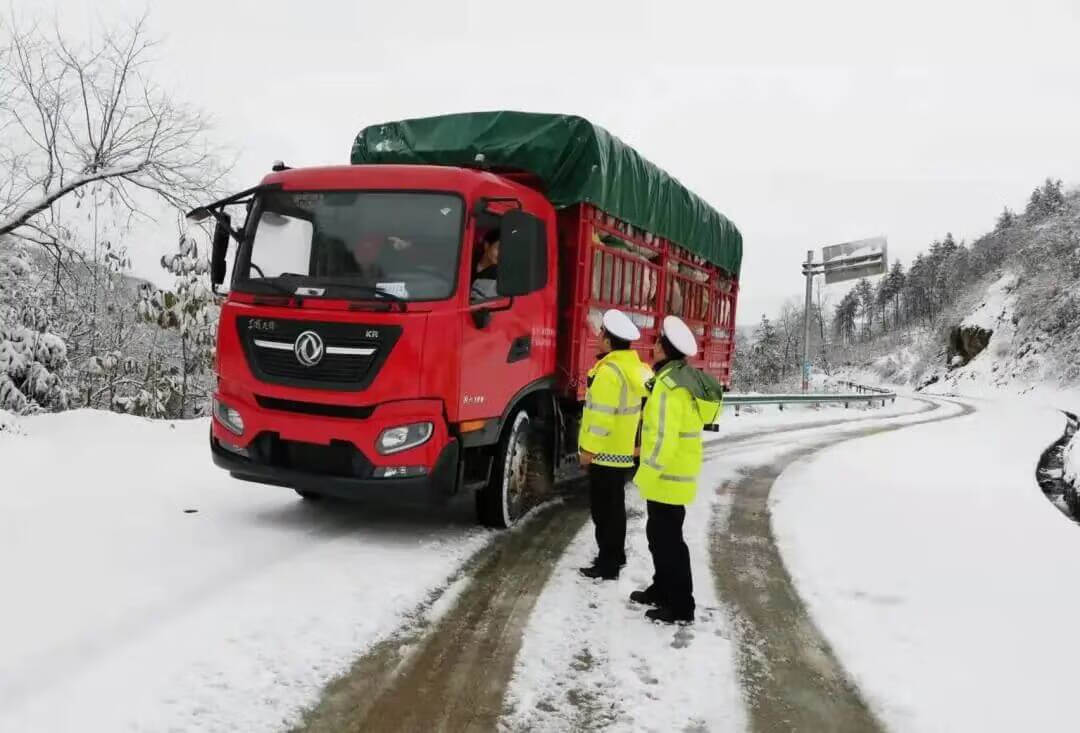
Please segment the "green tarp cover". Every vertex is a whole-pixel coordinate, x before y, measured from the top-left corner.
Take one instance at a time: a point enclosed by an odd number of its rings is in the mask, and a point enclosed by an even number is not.
[[[352,149],[352,164],[423,164],[525,171],[538,176],[546,186],[545,193],[557,208],[585,201],[633,225],[678,244],[737,276],[741,265],[742,236],[734,224],[670,176],[606,130],[576,116],[503,111],[467,113],[392,122],[370,126],[359,132]]]

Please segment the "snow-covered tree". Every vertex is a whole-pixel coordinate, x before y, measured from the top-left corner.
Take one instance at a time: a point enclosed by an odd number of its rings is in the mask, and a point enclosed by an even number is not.
[[[212,366],[219,309],[209,281],[209,264],[207,258],[201,256],[195,239],[185,234],[180,237],[178,252],[161,258],[161,266],[176,277],[173,289],[165,290],[144,287],[138,307],[140,317],[165,329],[171,329],[179,332],[181,347],[179,398],[179,416],[202,413],[206,405],[208,385],[205,378]]]
[[[803,320],[803,308],[795,301],[788,301],[783,306],[777,324],[778,336],[780,340],[781,360],[781,369],[780,380],[786,380],[789,370],[800,374],[804,325]]]
[[[883,277],[877,283],[875,287],[873,296],[874,304],[878,314],[878,319],[881,324],[881,329],[883,333],[889,330],[889,322],[887,316],[887,309],[890,302],[890,296],[887,277]]]
[[[846,344],[853,342],[856,330],[856,321],[860,306],[858,297],[853,289],[844,296],[834,312],[833,321],[834,333]]]
[[[995,232],[1002,232],[1014,226],[1016,219],[1015,213],[1006,206],[998,217],[995,226]]]
[[[782,370],[782,348],[780,338],[774,325],[764,314],[754,333],[750,356],[750,369],[755,383],[762,386],[773,385],[780,381]]]
[[[858,312],[862,319],[864,330],[867,338],[871,338],[873,334],[873,325],[876,302],[874,296],[874,289],[867,278],[861,278],[854,288],[854,296],[858,305]]]
[[[1034,189],[1025,210],[1025,215],[1037,219],[1052,215],[1061,211],[1065,205],[1065,198],[1062,186],[1062,181],[1047,178],[1041,187]]]
[[[899,324],[903,317],[901,311],[901,297],[905,289],[906,281],[906,274],[902,263],[897,258],[894,263],[885,279],[885,288],[894,305],[894,323]]]
[[[52,332],[50,318],[42,294],[36,286],[41,277],[26,247],[16,244],[0,250],[0,409],[16,413],[32,412],[39,409],[63,409],[69,404],[70,392],[61,379],[61,371],[67,364],[68,350],[63,338]]]

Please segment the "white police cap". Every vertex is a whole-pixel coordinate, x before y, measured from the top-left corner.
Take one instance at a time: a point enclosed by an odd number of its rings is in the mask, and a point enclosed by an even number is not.
[[[627,341],[634,341],[639,339],[641,335],[639,330],[626,314],[616,309],[609,309],[604,313],[602,321],[603,328],[612,335],[620,339]]]
[[[698,348],[696,340],[691,330],[682,320],[675,316],[668,316],[663,319],[662,333],[676,350],[688,357],[692,357],[697,354]]]

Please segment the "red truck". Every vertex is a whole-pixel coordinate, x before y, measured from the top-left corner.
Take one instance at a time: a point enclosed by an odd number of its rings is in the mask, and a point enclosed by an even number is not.
[[[579,473],[576,444],[587,370],[597,357],[599,316],[612,306],[628,313],[644,334],[637,346],[646,359],[664,314],[678,314],[694,329],[702,346],[696,365],[729,384],[742,238],[731,222],[617,138],[580,117],[489,111],[403,121],[367,127],[355,138],[350,165],[291,169],[279,163],[257,186],[190,212],[191,221],[215,217],[210,276],[216,290],[229,275],[230,287],[220,313],[211,442],[213,461],[237,478],[294,488],[303,498],[388,496],[400,500],[443,500],[474,491],[479,521],[507,528],[560,482]],[[229,211],[244,206],[244,224],[234,228]],[[227,256],[231,239],[237,243],[230,271]],[[488,267],[496,255],[485,251],[497,240],[497,267]]]

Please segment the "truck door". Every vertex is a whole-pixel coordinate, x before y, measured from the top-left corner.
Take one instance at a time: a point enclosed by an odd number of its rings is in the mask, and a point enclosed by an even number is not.
[[[469,262],[470,291],[469,302],[462,315],[461,420],[499,417],[517,392],[545,374],[548,361],[553,361],[554,303],[548,304],[551,288],[541,287],[527,294],[508,297],[498,295],[495,288],[498,262],[505,258],[507,244],[496,238],[500,231],[501,219],[478,221],[473,238]],[[548,277],[553,277],[553,267],[547,267]],[[498,248],[498,254],[492,254],[492,247]]]

